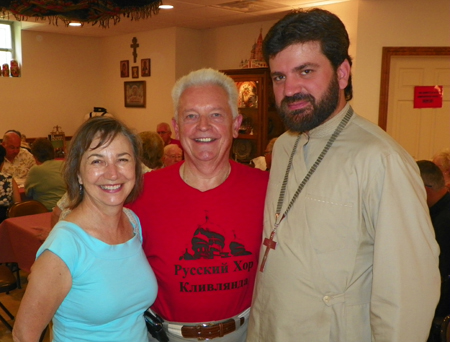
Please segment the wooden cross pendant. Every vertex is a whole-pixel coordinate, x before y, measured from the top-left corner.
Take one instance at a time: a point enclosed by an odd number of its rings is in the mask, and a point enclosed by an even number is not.
[[[273,239],[275,235],[275,230],[273,230],[271,234],[269,239],[267,238],[264,239],[263,245],[267,246],[266,247],[266,248],[262,261],[260,268],[260,271],[263,272],[264,270],[265,265],[270,249],[274,249],[275,250],[277,243],[277,242],[273,240]]]

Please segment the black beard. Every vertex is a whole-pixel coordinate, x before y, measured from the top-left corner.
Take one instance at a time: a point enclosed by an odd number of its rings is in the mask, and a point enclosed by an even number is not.
[[[299,93],[289,96],[284,97],[279,107],[277,104],[277,109],[287,129],[296,132],[300,132],[300,133],[309,131],[320,125],[329,118],[332,113],[336,110],[339,102],[339,85],[336,77],[333,77],[328,88],[321,99],[316,104],[316,100],[312,95]],[[299,100],[308,100],[311,106],[289,112],[288,105]]]

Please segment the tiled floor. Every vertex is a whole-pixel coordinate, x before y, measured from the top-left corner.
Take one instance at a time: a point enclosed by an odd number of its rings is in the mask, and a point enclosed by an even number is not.
[[[12,291],[8,294],[4,293],[0,294],[0,302],[15,316],[17,312],[27,284],[27,275],[25,272],[21,272],[22,289],[17,289]],[[0,342],[13,342],[11,333],[0,320]],[[14,321],[9,319],[9,318],[0,307],[0,314],[8,320],[9,324],[13,325]],[[50,342],[47,335],[43,342]]]

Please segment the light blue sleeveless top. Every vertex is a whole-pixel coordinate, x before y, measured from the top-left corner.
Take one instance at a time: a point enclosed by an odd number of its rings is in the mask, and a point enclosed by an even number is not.
[[[61,221],[55,226],[46,240],[37,253],[37,257],[46,250],[51,251],[63,260],[72,274],[72,287],[53,317],[53,342],[147,342],[148,338],[143,313],[155,300],[157,293],[157,284],[155,276],[149,265],[141,247],[142,239],[141,228],[138,218],[131,210],[123,208],[133,225],[135,234],[129,241],[118,245],[109,245],[91,236],[75,224],[65,221]]]

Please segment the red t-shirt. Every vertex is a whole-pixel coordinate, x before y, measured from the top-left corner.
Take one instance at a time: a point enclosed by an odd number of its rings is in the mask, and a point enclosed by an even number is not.
[[[166,320],[180,322],[205,322],[229,318],[250,307],[262,238],[264,202],[268,177],[268,173],[231,161],[231,172],[226,181],[216,188],[202,192],[187,185],[181,178],[179,174],[181,163],[145,174],[144,190],[140,198],[128,206],[139,216],[142,226],[144,251],[156,275],[159,287],[157,299],[151,308]]]

